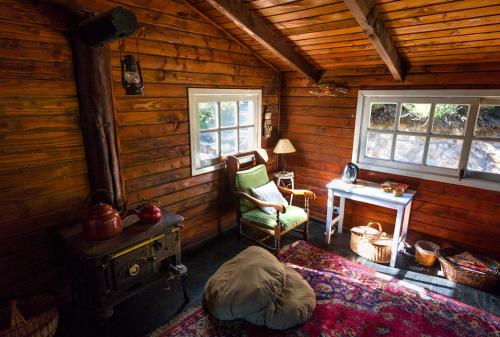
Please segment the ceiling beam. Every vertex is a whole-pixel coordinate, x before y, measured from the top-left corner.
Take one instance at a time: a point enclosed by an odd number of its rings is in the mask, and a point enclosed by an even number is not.
[[[297,71],[304,75],[313,82],[317,84],[321,76],[321,71],[317,69],[307,60],[277,34],[265,22],[254,14],[239,1],[229,0],[206,0],[215,8],[262,45],[288,64]]]
[[[234,41],[244,48],[251,51],[251,49],[241,41],[235,37],[226,29],[217,23],[200,10],[195,6],[188,1],[190,0],[183,0],[183,3],[213,25],[222,31],[226,36]],[[272,69],[276,72],[279,72],[279,69],[273,64],[263,57],[255,53],[255,57]]]
[[[344,2],[358,23],[368,36],[379,55],[387,66],[393,77],[399,81],[403,81],[405,76],[404,69],[404,65],[401,57],[393,44],[390,36],[384,26],[383,23],[376,10],[373,0],[344,0]]]

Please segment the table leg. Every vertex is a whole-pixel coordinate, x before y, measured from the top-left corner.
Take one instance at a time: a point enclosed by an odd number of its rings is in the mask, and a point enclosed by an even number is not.
[[[339,233],[342,233],[344,216],[345,204],[345,197],[343,196],[340,197],[339,210],[339,214],[338,229]]]
[[[412,203],[410,200],[410,203],[405,207],[404,212],[403,222],[402,226],[402,230],[401,239],[405,241],[406,241],[406,238],[408,230],[409,219],[411,208]]]
[[[334,194],[332,189],[328,189],[327,209],[326,226],[325,241],[328,246],[330,244],[331,234],[332,220],[334,204]]]
[[[294,179],[293,177],[290,179],[291,183],[291,188],[294,189]],[[293,198],[293,194],[290,194],[290,205],[292,205]]]
[[[403,217],[404,209],[404,207],[400,206],[398,206],[397,211],[396,221],[393,235],[392,250],[391,254],[390,267],[395,267],[396,260],[398,252],[399,244],[399,240],[401,229]]]

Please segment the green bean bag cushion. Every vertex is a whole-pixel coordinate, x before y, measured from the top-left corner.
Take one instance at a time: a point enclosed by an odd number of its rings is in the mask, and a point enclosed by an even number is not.
[[[221,320],[244,319],[256,325],[264,325],[272,329],[286,329],[305,322],[310,318],[316,305],[315,293],[305,280],[295,271],[279,262],[276,257],[264,249],[256,246],[252,246],[243,251],[234,258],[224,263],[208,281],[204,288],[203,301],[204,306],[212,315]]]
[[[316,298],[314,290],[310,286],[303,277],[290,267],[286,267],[286,277],[285,286],[273,305],[266,310],[265,324],[268,328],[275,329],[286,329],[306,322],[312,315],[313,310],[316,306]]]
[[[204,306],[212,315],[221,320],[244,319],[251,315],[264,317],[266,308],[272,305],[282,291],[285,281],[285,268],[275,257],[265,249],[252,245],[224,264],[209,279],[204,287],[203,302]]]

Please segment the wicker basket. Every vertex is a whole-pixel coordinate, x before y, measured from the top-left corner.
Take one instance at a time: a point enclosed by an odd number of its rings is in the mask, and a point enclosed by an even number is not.
[[[461,253],[463,250],[448,248],[438,250],[437,255],[444,274],[449,280],[483,290],[489,290],[494,287],[500,278],[500,273],[483,273],[475,272],[463,269],[449,261],[446,257],[455,255]],[[481,259],[500,267],[500,265],[497,261],[482,256]]]
[[[380,223],[376,222],[371,222],[366,226],[358,226],[351,229],[350,249],[359,255],[369,260],[379,263],[389,263],[392,249],[392,236],[389,235],[382,231],[382,227]],[[377,229],[372,227],[377,226]]]
[[[29,299],[20,303],[14,300],[10,302],[10,307],[0,312],[1,318],[4,322],[0,322],[6,328],[0,329],[0,337],[51,337],[55,334],[58,324],[58,313],[56,304],[54,298],[50,296],[41,295]]]

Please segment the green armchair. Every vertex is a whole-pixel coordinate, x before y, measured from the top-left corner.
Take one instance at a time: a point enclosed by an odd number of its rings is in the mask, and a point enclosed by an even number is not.
[[[287,206],[277,203],[263,201],[253,197],[251,189],[262,186],[269,182],[266,164],[268,157],[264,149],[256,151],[227,157],[227,167],[239,226],[239,235],[259,245],[272,251],[279,257],[281,237],[288,232],[293,231],[301,233],[307,242],[308,236],[309,214],[309,200],[316,198],[314,193],[308,190],[289,189],[282,187],[278,187],[281,193],[304,197],[304,208],[291,205]],[[256,230],[268,234],[260,238],[255,238],[245,233],[244,227],[251,227]],[[258,207],[271,207],[276,209],[276,214],[267,214]],[[264,242],[274,237],[274,245],[270,246]],[[296,228],[303,225],[302,229]]]

